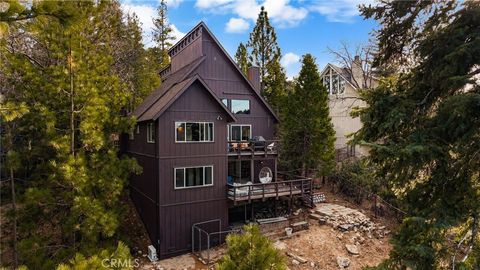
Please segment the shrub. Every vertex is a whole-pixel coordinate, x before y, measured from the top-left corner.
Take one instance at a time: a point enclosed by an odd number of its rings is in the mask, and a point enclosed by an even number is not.
[[[244,234],[232,234],[228,236],[226,241],[228,248],[226,255],[221,259],[217,266],[218,270],[249,270],[254,269],[261,270],[266,269],[279,270],[286,269],[285,260],[283,256],[278,250],[274,248],[270,240],[261,234],[259,227],[256,225],[244,225]]]

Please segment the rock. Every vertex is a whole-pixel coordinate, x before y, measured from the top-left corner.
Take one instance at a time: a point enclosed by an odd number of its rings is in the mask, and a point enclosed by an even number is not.
[[[315,267],[315,263],[312,261],[311,263],[310,261],[310,265],[313,269]]]
[[[347,268],[350,264],[350,259],[348,258],[343,257],[339,256],[337,256],[336,259],[338,266],[343,269],[343,268]]]
[[[358,247],[355,245],[346,244],[345,247],[349,253],[354,255],[358,255],[359,253]]]
[[[287,247],[286,243],[285,243],[281,241],[277,241],[273,244],[276,249],[281,250],[285,250]]]
[[[301,264],[300,263],[300,262],[294,259],[292,260],[292,264],[297,265]]]
[[[291,257],[295,260],[303,264],[303,263],[307,263],[305,262],[309,261],[299,256],[289,252],[285,253],[287,254],[287,256]]]

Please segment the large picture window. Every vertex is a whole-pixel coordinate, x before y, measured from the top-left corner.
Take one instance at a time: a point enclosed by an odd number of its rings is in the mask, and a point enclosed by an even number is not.
[[[150,143],[154,143],[155,141],[155,130],[154,123],[148,123],[147,126],[147,142]]]
[[[329,68],[327,72],[322,76],[323,83],[327,89],[330,95],[331,94],[335,95],[336,94],[343,94],[345,91],[345,80],[337,73],[330,68]]]
[[[214,142],[214,124],[211,122],[175,122],[176,136],[176,142]]]
[[[248,100],[244,100],[232,99],[231,102],[231,109],[232,113],[237,114],[250,114],[250,101]]]
[[[251,139],[252,135],[251,125],[230,125],[229,128],[229,140],[234,141],[247,141]]]
[[[180,189],[185,188],[205,186],[213,186],[213,166],[198,166],[196,167],[191,167],[175,168],[174,173],[175,189]]]

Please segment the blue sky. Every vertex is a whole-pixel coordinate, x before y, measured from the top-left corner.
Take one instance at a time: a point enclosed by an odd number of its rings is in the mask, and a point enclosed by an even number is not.
[[[361,3],[371,3],[373,0],[335,0],[326,1],[301,0],[297,1],[279,0],[167,0],[169,20],[173,27],[175,38],[180,38],[200,21],[204,21],[229,53],[234,54],[240,42],[247,42],[261,6],[264,5],[277,34],[277,39],[282,51],[282,64],[286,70],[289,78],[297,75],[300,68],[299,58],[306,53],[312,53],[316,58],[320,70],[329,62],[335,62],[334,57],[328,52],[328,48],[338,49],[344,41],[353,49],[358,45],[366,44],[370,37],[370,33],[378,26],[374,20],[364,20],[359,14],[357,6]],[[156,13],[155,9],[158,4],[157,0],[144,1],[122,0],[122,8],[127,12],[135,12],[141,21],[144,32],[144,43],[148,46],[152,45],[151,36],[152,18]]]

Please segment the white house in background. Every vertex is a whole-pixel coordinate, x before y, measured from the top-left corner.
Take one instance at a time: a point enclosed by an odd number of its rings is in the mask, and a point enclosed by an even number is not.
[[[340,153],[360,156],[368,154],[368,148],[357,146],[351,146],[347,144],[350,139],[347,136],[359,130],[362,126],[360,119],[351,117],[350,114],[353,108],[366,106],[366,103],[359,98],[359,89],[370,88],[375,88],[378,84],[378,79],[371,75],[362,68],[362,62],[357,55],[349,67],[345,68],[339,67],[333,64],[328,63],[321,73],[321,78],[329,93],[329,104],[330,114],[336,134],[335,150]]]

